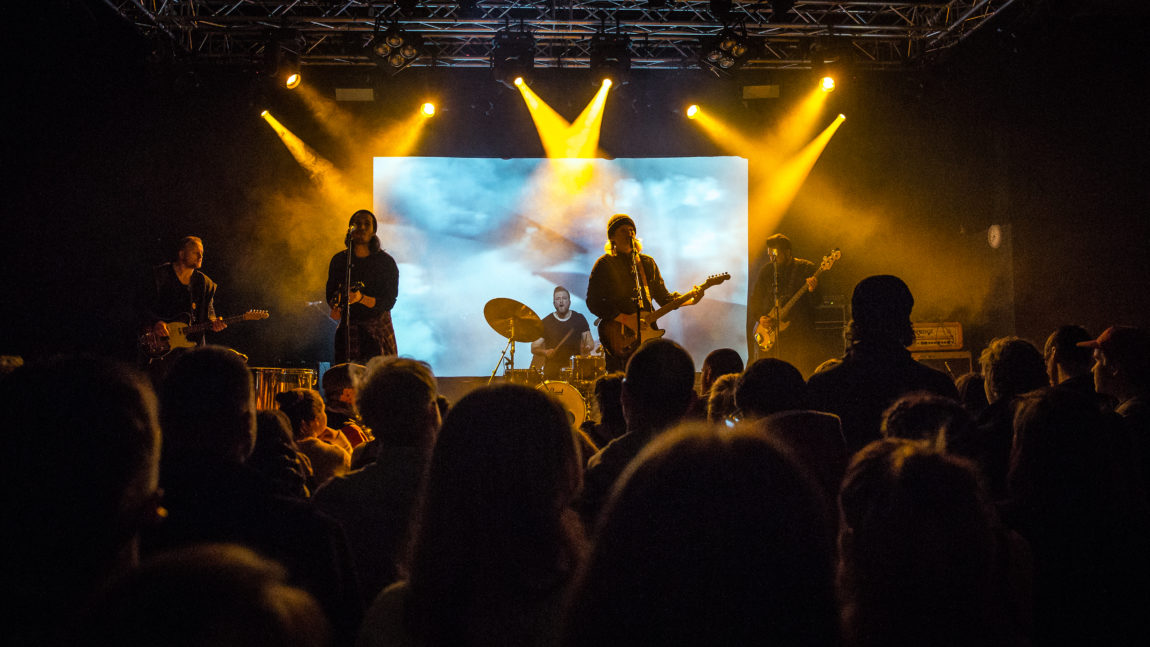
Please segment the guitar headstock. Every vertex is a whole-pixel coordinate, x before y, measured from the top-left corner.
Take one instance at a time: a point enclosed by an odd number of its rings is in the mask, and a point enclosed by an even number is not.
[[[270,316],[268,310],[253,310],[246,311],[242,316],[242,319],[246,321],[260,320],[268,318]]]
[[[838,248],[834,248],[828,255],[824,256],[820,265],[820,268],[825,271],[830,269],[835,261],[841,258],[842,253]]]
[[[704,283],[699,286],[699,289],[705,289],[722,283],[731,278],[730,273],[723,273],[709,276]]]

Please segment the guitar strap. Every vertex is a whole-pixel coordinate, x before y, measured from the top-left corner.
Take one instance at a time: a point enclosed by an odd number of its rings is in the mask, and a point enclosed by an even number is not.
[[[642,261],[642,257],[640,256],[637,263],[638,274],[641,287],[642,287],[644,299],[648,307],[653,309],[653,302],[651,296]]]

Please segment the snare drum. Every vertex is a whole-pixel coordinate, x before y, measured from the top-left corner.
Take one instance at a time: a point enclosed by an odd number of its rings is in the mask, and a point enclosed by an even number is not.
[[[575,387],[568,383],[556,381],[544,381],[536,388],[546,391],[555,397],[566,412],[573,427],[579,427],[586,419],[586,405],[582,395]]]
[[[601,356],[589,355],[584,356],[573,356],[571,359],[571,379],[581,381],[592,381],[605,373],[605,358]]]
[[[531,387],[539,385],[542,381],[542,375],[538,369],[529,368],[527,369],[507,369],[504,374],[504,380],[510,383],[519,384]]]
[[[251,367],[253,377],[257,409],[273,410],[277,408],[274,395],[297,388],[303,388],[314,389],[317,382],[317,371],[310,369],[299,369],[265,368]]]

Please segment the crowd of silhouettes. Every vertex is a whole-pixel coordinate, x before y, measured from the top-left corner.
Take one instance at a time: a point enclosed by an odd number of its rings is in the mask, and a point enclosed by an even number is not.
[[[900,278],[884,274],[863,279],[853,291],[847,351],[806,377],[785,361],[764,357],[746,364],[734,349],[717,349],[704,359],[697,384],[694,358],[676,342],[657,338],[638,347],[622,371],[595,381],[591,421],[576,430],[562,405],[546,391],[508,383],[479,387],[452,404],[442,393],[428,363],[394,356],[331,368],[319,392],[301,388],[278,394],[275,409],[257,411],[251,372],[240,353],[210,345],[181,352],[158,383],[112,360],[73,355],[26,363],[6,357],[0,375],[0,408],[8,449],[4,573],[14,600],[4,606],[7,645],[124,644],[207,646],[754,644],[825,646],[1143,644],[1150,640],[1150,375],[1150,330],[1117,325],[1095,335],[1076,325],[1056,325],[1042,347],[1016,336],[993,339],[980,354],[980,370],[954,379],[913,359],[912,292]]]

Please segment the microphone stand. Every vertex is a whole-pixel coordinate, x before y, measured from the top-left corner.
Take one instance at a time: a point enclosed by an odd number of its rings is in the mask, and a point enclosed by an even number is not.
[[[774,324],[775,334],[774,357],[781,357],[781,352],[780,348],[781,342],[780,320],[781,316],[779,298],[779,275],[778,254],[771,254],[770,256],[772,265],[774,269],[772,290],[773,302]]]
[[[348,233],[345,235],[346,255],[345,280],[343,286],[342,299],[343,319],[343,323],[345,327],[345,357],[344,361],[350,363],[352,360],[351,356],[350,323],[350,293],[352,260],[354,244],[352,236],[353,227],[349,227]]]
[[[640,263],[640,255],[636,245],[635,237],[631,236],[631,251],[633,276],[635,280],[636,310],[636,330],[637,340],[636,347],[642,344],[642,321],[641,316],[643,309],[643,290],[640,275],[641,268]]]

